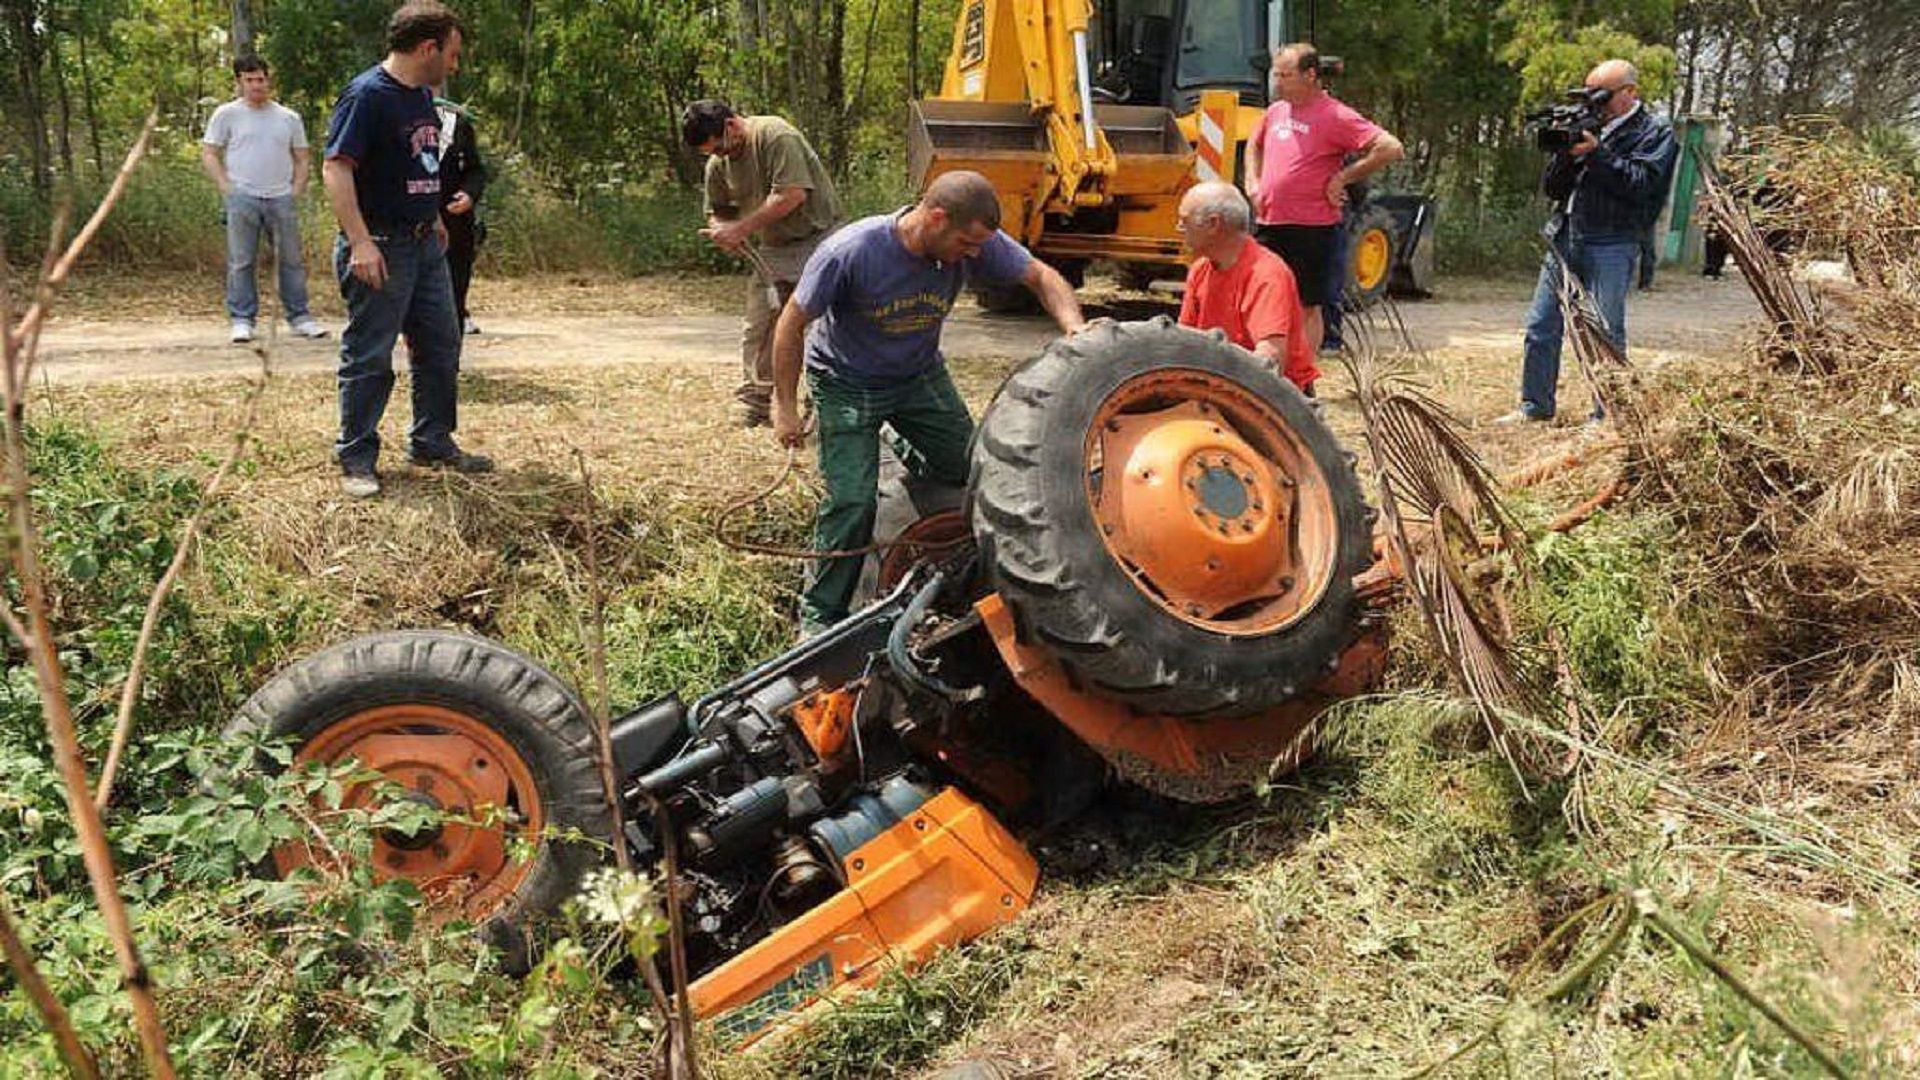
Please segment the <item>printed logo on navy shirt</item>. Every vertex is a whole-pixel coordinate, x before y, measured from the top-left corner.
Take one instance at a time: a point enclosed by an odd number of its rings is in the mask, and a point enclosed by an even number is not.
[[[409,152],[429,178],[409,180],[406,185],[408,194],[436,194],[442,189],[438,175],[440,168],[440,129],[437,122],[417,121],[409,134]]]

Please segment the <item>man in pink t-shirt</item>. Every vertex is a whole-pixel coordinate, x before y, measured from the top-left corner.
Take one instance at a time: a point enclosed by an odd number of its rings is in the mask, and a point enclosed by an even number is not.
[[[1259,240],[1282,257],[1296,278],[1309,339],[1317,355],[1325,331],[1321,306],[1331,295],[1334,276],[1346,268],[1334,265],[1347,190],[1405,155],[1400,141],[1324,91],[1319,78],[1320,58],[1312,45],[1297,42],[1276,50],[1272,68],[1275,99],[1249,141],[1245,183],[1255,208]]]

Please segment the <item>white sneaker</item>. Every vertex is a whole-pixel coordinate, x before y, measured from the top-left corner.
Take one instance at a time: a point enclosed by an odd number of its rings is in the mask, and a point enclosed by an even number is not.
[[[482,332],[470,315],[469,316],[464,318],[463,325],[463,333],[466,335],[477,335]]]
[[[309,339],[318,339],[327,337],[329,333],[327,329],[311,317],[307,316],[293,322],[291,328],[293,333],[299,337]]]
[[[1494,418],[1491,422],[1496,425],[1508,426],[1520,424],[1526,422],[1545,422],[1540,418],[1536,417],[1524,410],[1518,409]]]
[[[341,485],[342,492],[350,497],[358,499],[372,498],[380,493],[381,486],[376,474],[372,472],[351,472],[342,474]]]
[[[234,319],[231,324],[230,343],[243,344],[252,342],[254,335],[254,324],[248,320]]]

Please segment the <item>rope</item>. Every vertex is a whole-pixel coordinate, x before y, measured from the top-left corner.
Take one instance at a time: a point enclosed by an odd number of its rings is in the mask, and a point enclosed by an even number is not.
[[[730,530],[729,523],[738,512],[763,504],[775,494],[795,472],[798,458],[797,449],[789,446],[781,471],[772,482],[756,492],[730,503],[719,511],[714,520],[714,530],[717,538],[725,547],[742,552],[790,559],[813,560],[849,557],[862,557],[900,547],[914,548],[916,553],[949,551],[967,542],[965,537],[941,542],[932,542],[901,539],[872,543],[856,548],[825,550],[797,548],[768,544],[739,537]]]

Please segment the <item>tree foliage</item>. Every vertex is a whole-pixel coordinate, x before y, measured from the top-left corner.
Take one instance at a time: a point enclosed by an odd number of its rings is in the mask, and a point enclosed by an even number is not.
[[[1400,135],[1414,153],[1399,182],[1449,196],[1480,213],[1527,197],[1538,165],[1519,117],[1613,55],[1638,64],[1644,95],[1676,113],[1717,111],[1741,125],[1778,124],[1805,113],[1832,112],[1898,153],[1912,150],[1901,130],[1920,116],[1920,0],[1790,0],[1758,6],[1745,0],[1373,0],[1318,5],[1317,44],[1348,62],[1337,92]],[[699,169],[674,130],[681,106],[698,95],[722,96],[746,110],[784,114],[807,132],[844,184],[880,193],[901,186],[905,102],[938,84],[961,0],[459,0],[468,33],[462,71],[449,90],[475,110],[487,147],[569,201],[642,196],[692,183]],[[161,154],[186,163],[208,111],[231,94],[230,4],[205,0],[0,0],[0,200],[13,250],[30,231],[10,209],[23,199],[44,205],[60,181],[99,181],[102,152],[158,101],[166,127]],[[391,0],[251,0],[251,21],[284,101],[302,113],[318,139],[340,86],[379,57]]]

